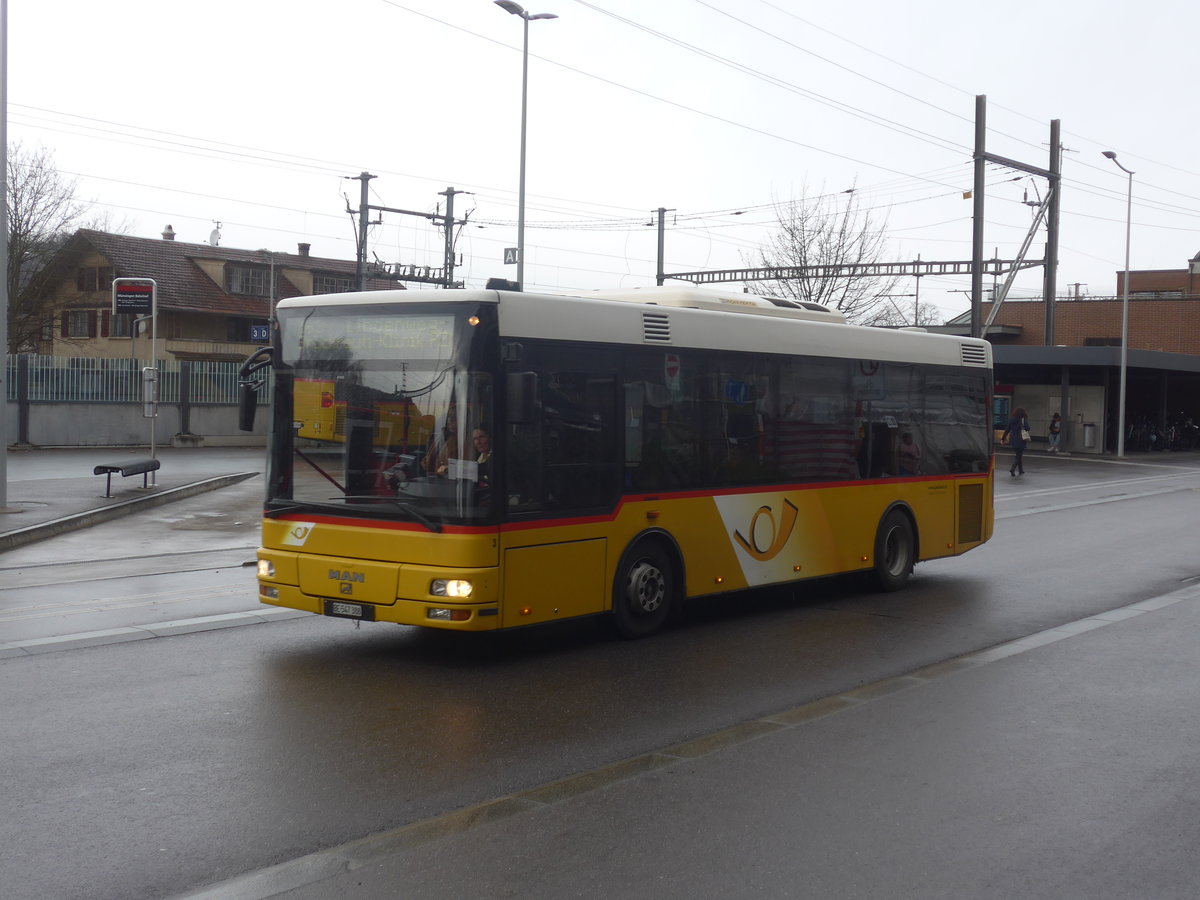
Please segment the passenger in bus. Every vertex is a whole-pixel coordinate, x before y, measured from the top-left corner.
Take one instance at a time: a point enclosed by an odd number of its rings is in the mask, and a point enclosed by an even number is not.
[[[472,431],[472,439],[477,467],[476,483],[479,489],[483,490],[490,487],[491,463],[492,458],[489,431],[481,425]]]
[[[921,474],[922,452],[920,447],[915,441],[911,432],[906,431],[901,434],[901,439],[898,449],[898,457],[899,471],[902,476],[906,475],[910,476]]]
[[[476,462],[481,465],[489,462],[491,456],[490,437],[486,428],[480,427],[474,430],[472,434],[472,441],[475,449],[476,457]]]

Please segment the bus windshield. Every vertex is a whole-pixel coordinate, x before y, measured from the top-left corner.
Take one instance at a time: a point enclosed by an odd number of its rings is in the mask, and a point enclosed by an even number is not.
[[[478,523],[491,517],[491,426],[493,406],[493,373],[480,367],[486,352],[479,344],[481,317],[459,306],[399,308],[391,305],[280,308],[273,447],[266,510],[268,516],[303,510],[412,521],[435,532],[444,524]]]

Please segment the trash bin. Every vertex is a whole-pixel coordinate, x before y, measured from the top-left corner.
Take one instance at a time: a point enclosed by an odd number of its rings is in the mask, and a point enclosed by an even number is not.
[[[1093,423],[1084,423],[1082,427],[1083,429],[1083,445],[1085,449],[1094,449],[1096,446],[1096,425]]]

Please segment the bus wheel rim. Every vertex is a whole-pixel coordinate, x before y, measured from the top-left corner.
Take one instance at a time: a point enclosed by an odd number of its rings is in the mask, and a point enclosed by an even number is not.
[[[666,590],[665,579],[659,568],[644,560],[632,566],[629,575],[627,593],[634,611],[643,614],[651,614],[661,607],[665,599]]]
[[[902,528],[894,527],[889,530],[884,543],[885,551],[885,565],[888,572],[893,575],[901,575],[906,571],[909,559],[906,537]]]

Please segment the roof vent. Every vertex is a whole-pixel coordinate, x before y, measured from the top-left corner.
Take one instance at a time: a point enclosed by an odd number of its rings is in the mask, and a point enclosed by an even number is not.
[[[175,240],[176,234],[174,230],[170,224],[167,224],[162,233],[162,237],[164,240],[171,241]]]
[[[642,316],[643,322],[643,342],[669,343],[671,339],[669,319],[667,313],[654,313],[644,312]]]
[[[960,359],[963,366],[987,366],[987,352],[986,345],[976,344],[965,344],[960,344]]]

